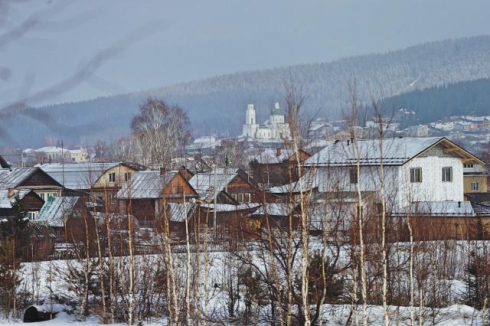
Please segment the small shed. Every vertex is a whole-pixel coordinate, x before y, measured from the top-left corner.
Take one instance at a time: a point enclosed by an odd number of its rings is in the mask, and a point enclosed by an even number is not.
[[[25,310],[23,319],[24,323],[30,323],[43,321],[47,321],[55,318],[59,311],[56,306],[51,307],[47,305],[32,305]]]

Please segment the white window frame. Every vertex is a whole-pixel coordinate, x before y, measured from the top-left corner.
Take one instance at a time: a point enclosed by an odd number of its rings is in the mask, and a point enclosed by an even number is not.
[[[36,220],[38,213],[37,211],[28,211],[27,214],[28,219],[32,221]]]
[[[471,192],[478,192],[480,191],[479,182],[474,181],[476,182],[471,182],[470,184],[470,188]]]

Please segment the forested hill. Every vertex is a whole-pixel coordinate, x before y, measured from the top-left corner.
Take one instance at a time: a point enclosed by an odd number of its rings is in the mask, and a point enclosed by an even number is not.
[[[353,57],[325,63],[308,64],[264,70],[235,73],[143,92],[102,98],[76,103],[67,103],[38,109],[49,123],[40,123],[36,114],[18,115],[12,120],[0,122],[0,126],[7,130],[13,141],[28,146],[38,146],[44,144],[44,135],[54,135],[71,143],[92,142],[97,139],[114,140],[129,132],[130,120],[137,111],[139,103],[149,96],[159,97],[183,107],[189,114],[195,135],[221,131],[233,136],[240,134],[247,103],[255,103],[259,122],[263,121],[274,101],[281,101],[285,95],[285,84],[292,82],[299,86],[307,98],[304,106],[306,113],[333,118],[338,117],[342,109],[349,107],[349,85],[353,85],[358,99],[368,101],[392,96],[415,90],[490,77],[490,35],[422,44],[402,50],[381,54],[375,54]]]
[[[486,78],[473,81],[463,82],[414,91],[383,99],[378,105],[385,110],[407,108],[416,112],[417,120],[418,123],[427,123],[436,120],[455,115],[490,115],[490,79]]]

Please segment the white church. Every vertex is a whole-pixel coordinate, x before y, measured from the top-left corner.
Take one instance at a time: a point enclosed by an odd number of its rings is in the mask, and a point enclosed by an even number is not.
[[[280,108],[279,103],[275,103],[275,107],[271,112],[270,118],[262,124],[258,125],[256,118],[256,113],[253,104],[249,104],[246,111],[246,120],[243,129],[242,137],[243,137],[249,140],[253,140],[261,142],[281,142],[290,139],[290,134],[289,123],[285,123],[285,117]]]

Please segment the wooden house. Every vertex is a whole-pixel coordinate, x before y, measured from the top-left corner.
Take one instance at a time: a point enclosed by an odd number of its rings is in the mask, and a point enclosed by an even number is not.
[[[46,259],[52,252],[54,248],[54,230],[46,224],[39,224],[34,222],[38,215],[44,204],[44,200],[33,191],[28,189],[15,190],[11,188],[6,190],[0,190],[0,220],[4,220],[13,218],[20,212],[24,212],[29,221],[24,231],[30,236],[27,244],[22,251],[17,253],[21,256],[23,260],[31,260]],[[19,206],[15,207],[17,203]]]
[[[202,229],[206,221],[208,221],[208,229],[212,229],[216,239],[220,240],[235,241],[242,241],[248,239],[257,237],[260,227],[260,221],[248,216],[260,208],[260,204],[252,203],[246,203],[237,205],[219,204],[215,205],[202,203],[199,208],[198,214],[194,216],[194,224]]]
[[[94,184],[106,170],[118,165],[120,163],[97,163],[89,162],[87,163],[67,163],[63,164],[59,163],[54,163],[44,164],[40,166],[41,169],[61,184],[63,185],[66,190],[65,193],[72,195],[76,195],[80,196],[88,194]]]
[[[199,198],[198,194],[187,180],[177,171],[168,171],[163,170],[157,171],[141,171],[135,172],[132,178],[124,184],[117,194],[117,199],[121,201],[121,212],[134,215],[138,220],[141,226],[154,226],[163,216],[167,203],[179,203],[188,202]]]
[[[64,186],[66,195],[79,196],[90,196],[90,201],[99,206],[98,210],[103,212],[105,207],[108,203],[112,210],[116,212],[117,208],[111,207],[116,203],[115,196],[125,182],[129,180],[134,172],[145,170],[144,166],[134,163],[121,162],[117,163],[91,163],[62,164],[58,163],[44,164],[40,168]]]
[[[53,254],[55,246],[56,236],[54,229],[49,226],[47,222],[30,221],[27,226],[27,231],[30,236],[29,243],[25,248],[22,254],[23,260],[28,261],[46,260]]]
[[[60,242],[85,245],[87,239],[93,239],[94,235],[95,221],[87,208],[86,197],[72,196],[69,197],[64,196],[60,197],[50,197],[45,204],[39,213],[36,221],[46,223],[55,231],[56,237],[56,242]]]
[[[57,196],[61,196],[64,187],[57,181],[41,169],[37,167],[33,167],[31,168],[14,168],[0,169],[0,189],[15,189],[13,190],[29,189],[35,191],[43,200],[47,200],[50,197]]]
[[[279,228],[287,231],[291,225],[294,230],[298,228],[299,220],[299,216],[295,207],[285,203],[269,203],[264,205],[246,216],[247,220],[255,222],[249,222],[249,224],[254,224],[256,228],[258,228],[266,232],[270,229],[272,230]]]
[[[297,181],[300,176],[298,165],[298,159],[301,166],[304,161],[310,157],[311,155],[302,150],[294,151],[293,150],[277,148],[276,150],[270,149],[266,149],[254,158],[249,164],[254,182],[261,186],[259,188],[267,188],[286,184]]]
[[[202,202],[211,203],[231,204],[244,203],[260,203],[264,201],[264,199],[260,192],[248,181],[248,176],[243,170],[236,168],[216,168],[211,171],[206,173],[196,173],[189,181],[193,188],[199,193],[199,197]]]
[[[5,217],[7,218],[15,215],[15,205],[17,202],[26,213],[29,220],[34,220],[43,206],[44,204],[44,200],[32,190],[26,189],[15,190],[12,188],[7,189],[0,189],[0,217]]]

